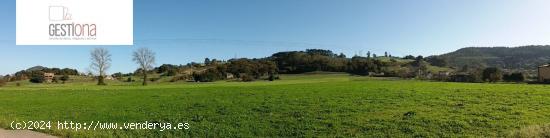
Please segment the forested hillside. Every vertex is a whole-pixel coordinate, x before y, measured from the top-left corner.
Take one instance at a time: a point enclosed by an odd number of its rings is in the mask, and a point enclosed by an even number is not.
[[[447,60],[450,66],[457,68],[461,68],[465,65],[470,66],[493,67],[497,67],[505,69],[520,70],[532,70],[539,66],[550,62],[550,48],[549,44],[544,46],[533,46],[511,47],[473,47],[463,48],[453,52],[445,54],[438,56]]]

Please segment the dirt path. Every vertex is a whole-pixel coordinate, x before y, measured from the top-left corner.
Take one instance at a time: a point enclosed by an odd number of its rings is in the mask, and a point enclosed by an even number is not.
[[[0,138],[57,138],[57,137],[50,135],[33,131],[27,130],[10,130],[0,129]]]

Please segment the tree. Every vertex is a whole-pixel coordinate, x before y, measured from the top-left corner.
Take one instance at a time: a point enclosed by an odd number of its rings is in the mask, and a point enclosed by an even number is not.
[[[124,75],[122,74],[124,73],[118,72],[111,75],[111,76],[117,79],[117,80],[121,80]]]
[[[155,53],[151,50],[147,48],[143,47],[138,49],[133,53],[133,61],[137,63],[139,66],[143,75],[143,84],[141,85],[147,85],[147,71],[153,68],[153,64],[155,64]]]
[[[210,65],[215,66],[219,64],[221,64],[219,63],[221,62],[216,59],[211,59],[209,66]]]
[[[4,84],[5,86],[8,80],[9,82],[9,78],[8,78],[4,76],[1,76],[0,74],[0,87],[4,86]]]
[[[417,61],[425,60],[423,59],[425,58],[421,55],[418,56],[414,59]]]
[[[519,72],[515,72],[515,73],[508,74],[504,74],[503,76],[503,80],[509,82],[521,82],[525,80],[525,78],[523,74],[524,73]]]
[[[416,67],[416,73],[417,77],[421,78],[425,78],[425,77],[428,73],[428,65],[427,65],[428,63],[424,61],[420,60],[415,60],[417,61],[412,62],[412,65],[415,69]]]
[[[467,65],[463,65],[459,71],[460,72],[468,72],[469,70],[469,66]]]
[[[501,69],[499,69],[495,67],[490,67],[485,69],[484,69],[482,74],[482,78],[484,81],[495,82],[500,81],[502,78],[502,74],[500,70]]]
[[[29,81],[33,83],[42,83],[46,80],[45,79],[43,75],[37,75],[33,74],[31,77],[31,79]]]
[[[406,59],[415,60],[415,57],[411,55],[408,55],[406,56],[402,59]]]
[[[371,52],[369,50],[367,53],[367,58],[370,58],[371,56]]]
[[[342,53],[341,53],[337,56],[340,58],[346,58],[346,55]]]
[[[156,73],[163,73],[167,72],[171,70],[177,70],[178,68],[178,66],[176,65],[168,64],[164,64],[154,69],[158,72]]]
[[[348,72],[353,74],[362,75],[370,75],[367,73],[371,72],[375,72],[375,71],[370,69],[373,67],[372,62],[373,61],[372,59],[358,56],[355,56],[351,58],[351,62],[348,63]]]
[[[447,66],[447,64],[448,64],[446,60],[438,56],[430,56],[426,58],[426,61],[432,65],[434,66],[443,67]]]
[[[64,68],[65,69],[61,69],[60,72],[54,72],[52,73],[58,74],[73,75],[79,75],[79,73],[76,69]]]
[[[60,79],[61,80],[63,84],[67,81],[69,80],[69,75],[65,75],[67,74],[63,75]]]
[[[337,55],[332,52],[331,50],[317,49],[306,49],[306,53],[310,55],[319,55],[332,57],[336,57]]]
[[[132,80],[133,82],[132,77],[128,77],[127,80],[127,82],[132,82]]]
[[[111,59],[111,55],[107,49],[103,48],[95,48],[95,49],[91,51],[91,69],[96,71],[98,74],[98,84],[96,85],[106,85],[106,83],[104,81],[104,76],[106,75],[106,71],[110,66]]]
[[[211,61],[209,58],[205,58],[204,63],[206,65],[210,65]]]
[[[56,76],[52,78],[52,83],[58,83],[59,77]]]
[[[176,76],[178,74],[177,69],[172,69],[168,70],[165,74],[162,75],[167,76]]]

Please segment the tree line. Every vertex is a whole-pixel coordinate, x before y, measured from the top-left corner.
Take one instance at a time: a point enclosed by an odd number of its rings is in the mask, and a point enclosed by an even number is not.
[[[356,55],[349,57],[342,53],[336,54],[330,50],[316,49],[307,49],[304,51],[295,51],[277,52],[268,57],[251,59],[245,58],[231,59],[226,61],[214,59],[205,58],[204,62],[199,63],[193,62],[183,65],[163,64],[155,68],[155,53],[151,50],[147,48],[139,48],[133,52],[132,59],[139,67],[132,73],[114,73],[112,76],[117,78],[128,77],[128,81],[133,81],[131,77],[136,76],[141,76],[143,81],[141,85],[147,85],[147,81],[150,81],[155,78],[148,78],[148,74],[156,73],[162,76],[171,77],[173,82],[183,80],[189,81],[206,82],[230,79],[244,81],[251,81],[259,79],[274,80],[279,79],[278,74],[295,74],[315,71],[338,72],[345,72],[356,75],[384,76],[389,77],[416,78],[423,78],[430,75],[441,75],[437,72],[431,72],[427,69],[431,66],[447,68],[449,64],[447,60],[439,56],[430,56],[428,57],[407,55],[401,58],[393,56],[385,51],[383,56],[378,56],[374,53],[369,52],[365,55]],[[455,69],[452,75],[441,77],[432,77],[436,80],[445,81],[470,82],[494,82],[503,80],[513,82],[520,82],[525,80],[524,74],[520,72],[506,73],[498,68],[492,68],[470,67],[466,66],[461,69]],[[90,53],[90,67],[95,73],[97,77],[98,85],[106,85],[104,79],[107,75],[106,73],[111,65],[111,56],[108,50],[103,48],[95,48]],[[31,79],[31,82],[40,82],[40,77],[46,72],[64,75],[78,75],[78,71],[74,69],[62,69],[54,68],[36,67],[36,68],[20,71],[9,77],[9,81]]]
[[[49,68],[40,66],[36,66],[28,69],[19,71],[15,73],[12,75],[7,75],[2,78],[6,81],[13,81],[28,80],[35,83],[41,83],[45,80],[43,75],[45,74],[43,73],[52,73],[57,74],[62,76],[53,78],[53,81],[57,81],[59,80],[64,82],[68,80],[68,76],[71,75],[79,75],[79,73],[76,69],[64,68],[63,69],[57,68]]]

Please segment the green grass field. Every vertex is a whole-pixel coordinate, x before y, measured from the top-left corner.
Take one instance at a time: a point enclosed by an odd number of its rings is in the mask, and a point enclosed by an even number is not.
[[[81,130],[80,131],[51,129],[38,131],[64,137],[85,136],[91,137],[104,136],[139,137],[180,136],[249,137],[366,137],[400,137],[404,136],[435,137],[454,137],[469,136],[496,137],[509,136],[517,130],[550,123],[550,86],[545,85],[429,82],[425,81],[403,80],[388,78],[375,78],[352,76],[345,74],[316,74],[311,75],[283,75],[280,81],[189,83],[154,83],[148,86],[137,86],[137,83],[111,82],[109,86],[96,86],[92,83],[42,84],[24,84],[18,87],[13,84],[0,88],[0,127],[9,128],[12,121],[38,120],[88,122],[94,121],[109,122],[188,122],[190,130]]]

